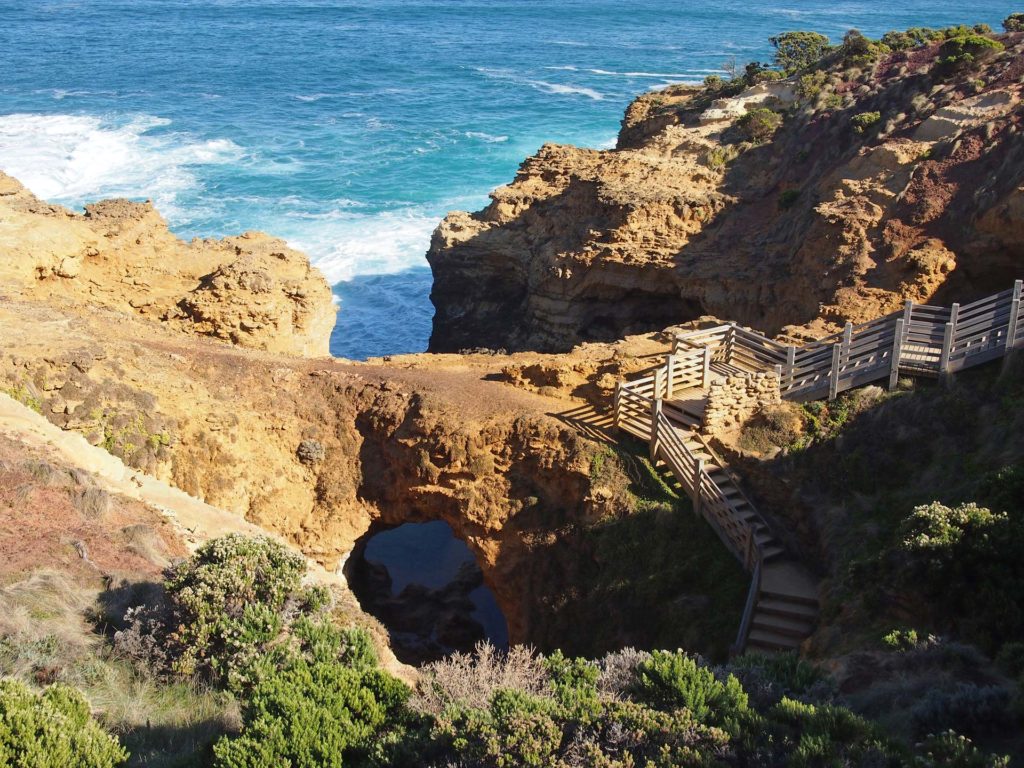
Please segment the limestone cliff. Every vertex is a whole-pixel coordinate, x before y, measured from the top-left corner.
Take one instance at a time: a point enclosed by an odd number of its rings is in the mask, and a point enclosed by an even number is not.
[[[816,334],[847,320],[863,321],[900,306],[904,300],[969,300],[1013,281],[1024,247],[1024,143],[1021,100],[1024,46],[1020,33],[1000,36],[1006,50],[964,69],[941,64],[938,44],[886,55],[869,62],[837,52],[815,73],[733,94],[680,86],[640,97],[628,110],[616,150],[601,151],[549,145],[524,162],[513,182],[492,192],[492,204],[476,214],[451,213],[435,231],[428,257],[434,273],[432,351],[477,347],[562,351],[583,340],[612,339],[713,313],[774,333],[794,324],[793,333]],[[770,108],[784,119],[769,141],[751,142],[739,119],[751,108]]]
[[[552,647],[570,645],[586,629],[570,597],[579,586],[576,574],[595,560],[579,531],[626,517],[636,505],[613,458],[602,458],[603,474],[593,473],[599,446],[568,423],[581,395],[607,399],[620,376],[645,365],[636,356],[665,350],[657,339],[634,339],[611,347],[595,346],[555,360],[537,355],[412,356],[362,364],[297,356],[325,349],[330,328],[316,312],[331,306],[327,287],[301,256],[262,234],[184,244],[172,237],[153,207],[116,200],[87,207],[84,216],[39,202],[6,176],[0,204],[0,272],[0,388],[38,411],[59,428],[78,433],[138,469],[285,538],[332,571],[341,568],[358,540],[372,530],[412,521],[445,520],[473,551],[506,617],[512,639]],[[606,621],[600,637],[586,630],[588,643],[645,643],[644,627]]]
[[[18,182],[0,172],[0,289],[5,296],[21,295],[71,305],[88,304],[110,308],[132,316],[157,319],[180,331],[222,339],[242,346],[308,356],[326,356],[335,313],[329,285],[303,254],[288,248],[283,241],[256,232],[218,240],[180,241],[169,232],[166,223],[150,203],[110,200],[88,206],[82,215],[38,200]]]

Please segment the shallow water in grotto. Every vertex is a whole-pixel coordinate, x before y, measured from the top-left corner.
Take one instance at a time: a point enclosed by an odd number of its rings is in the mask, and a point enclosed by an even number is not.
[[[371,531],[358,542],[346,567],[350,585],[366,611],[380,620],[389,631],[396,656],[405,663],[422,663],[441,658],[455,651],[469,651],[478,640],[487,639],[500,649],[508,646],[508,631],[506,622],[491,590],[483,584],[481,571],[467,545],[456,537],[450,526],[441,520],[424,523],[408,523],[384,530]]]

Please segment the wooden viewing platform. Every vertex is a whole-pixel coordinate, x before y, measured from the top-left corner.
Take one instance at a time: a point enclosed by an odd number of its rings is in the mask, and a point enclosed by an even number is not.
[[[818,614],[818,580],[787,552],[740,487],[739,480],[698,431],[702,427],[710,386],[730,376],[777,375],[781,397],[798,402],[836,398],[840,392],[876,381],[887,381],[891,390],[901,375],[942,376],[1000,358],[1024,343],[1024,320],[1021,316],[1022,281],[1017,280],[1013,288],[963,306],[937,307],[906,302],[904,309],[860,325],[847,324],[842,332],[802,346],[782,344],[734,323],[678,335],[665,362],[635,380],[618,384],[615,396],[615,426],[650,443],[651,461],[664,463],[691,498],[695,513],[702,516],[753,577],[734,650],[793,651],[815,630]]]

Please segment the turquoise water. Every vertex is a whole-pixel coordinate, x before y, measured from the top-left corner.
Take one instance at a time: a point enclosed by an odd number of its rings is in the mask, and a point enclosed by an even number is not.
[[[221,235],[248,229],[269,230],[305,250],[335,285],[341,308],[331,347],[336,355],[356,358],[425,349],[432,312],[424,257],[431,230],[448,209],[479,209],[491,187],[509,181],[520,161],[547,140],[600,147],[612,145],[624,108],[635,94],[667,83],[698,81],[735,55],[738,62],[769,58],[768,36],[789,29],[815,29],[837,38],[851,26],[871,35],[906,26],[985,22],[996,26],[1017,4],[988,0],[967,3],[794,0],[781,3],[717,0],[699,4],[659,1],[560,0],[366,0],[360,3],[314,0],[1,0],[0,5],[0,165],[46,199],[74,206],[106,195],[152,198],[180,236]]]

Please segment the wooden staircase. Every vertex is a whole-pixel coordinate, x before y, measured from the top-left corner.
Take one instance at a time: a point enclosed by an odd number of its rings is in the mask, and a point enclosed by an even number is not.
[[[783,397],[797,401],[835,398],[842,391],[882,379],[894,388],[899,374],[943,376],[1002,357],[1024,343],[1024,283],[1017,280],[1013,288],[963,306],[935,307],[907,302],[903,310],[858,326],[847,324],[842,333],[799,347],[781,344],[733,323],[679,335],[664,363],[634,381],[620,382],[615,395],[615,426],[650,443],[652,461],[664,463],[691,498],[695,511],[705,519],[753,577],[734,650],[783,651],[795,650],[814,632],[819,616],[818,580],[788,552],[741,489],[738,478],[701,435],[710,384],[727,376],[774,373]]]
[[[814,632],[818,617],[817,580],[790,556],[757,510],[740,488],[738,479],[726,464],[695,431],[687,431],[682,436],[683,443],[696,459],[704,462],[704,468],[730,504],[730,509],[735,518],[750,529],[754,545],[760,556],[759,584],[753,590],[754,603],[745,643],[738,643],[736,650],[753,650],[766,653],[798,650],[802,642]]]

